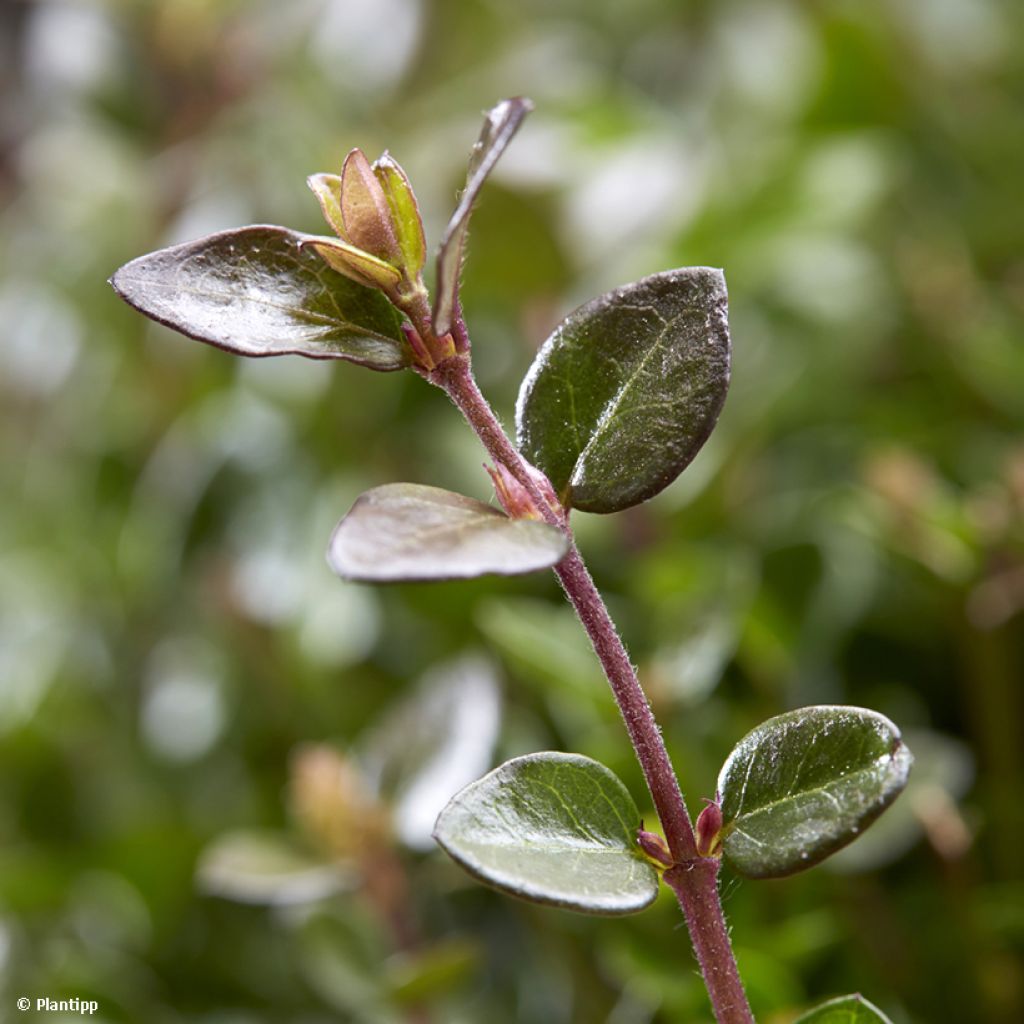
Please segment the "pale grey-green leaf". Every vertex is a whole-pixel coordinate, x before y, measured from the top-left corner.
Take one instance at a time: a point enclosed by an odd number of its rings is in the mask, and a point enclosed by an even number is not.
[[[253,831],[236,831],[223,834],[210,844],[201,854],[196,871],[198,885],[205,893],[244,903],[282,905],[316,901],[334,893],[352,883],[350,873],[346,873],[340,865],[315,858],[300,850],[281,834]]]
[[[615,915],[634,912],[648,905],[657,895],[658,878],[654,869],[638,852],[635,836],[640,825],[639,811],[622,782],[604,765],[580,755],[546,752],[512,759],[457,794],[439,816],[434,834],[438,842],[465,870],[486,883],[520,898],[590,913]]]
[[[480,655],[466,655],[431,669],[402,701],[392,707],[361,745],[360,761],[365,775],[378,795],[393,809],[394,827],[400,839],[415,849],[431,849],[433,844],[433,829],[437,816],[455,792],[477,778],[493,763],[492,752],[499,733],[501,710],[499,683],[492,663]]]
[[[566,506],[592,512],[614,512],[646,500],[667,486],[692,460],[712,430],[724,402],[729,382],[730,357],[725,280],[720,270],[697,267],[658,273],[595,299],[569,315],[541,348],[520,390],[516,413],[518,445],[529,460],[548,475]]]
[[[434,487],[403,483],[377,487],[361,495],[333,532],[328,551],[328,563],[342,578],[367,582],[378,582],[472,578],[485,574],[516,575],[554,566],[567,553],[568,539],[558,528],[535,520],[512,520],[496,508],[468,497]]]

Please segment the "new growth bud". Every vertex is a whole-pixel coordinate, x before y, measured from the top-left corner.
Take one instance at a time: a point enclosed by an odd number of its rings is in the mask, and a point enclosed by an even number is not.
[[[648,858],[656,862],[663,867],[671,867],[674,862],[671,854],[664,840],[660,835],[641,829],[637,833],[637,843]]]
[[[515,478],[505,466],[497,463],[494,468],[484,465],[492,480],[499,502],[510,517],[514,519],[527,519],[542,520],[544,516],[527,488]],[[526,464],[528,472],[537,489],[550,507],[560,516],[564,514],[550,482],[545,475],[535,468]]]
[[[698,854],[702,857],[711,857],[718,856],[720,852],[720,835],[723,818],[721,808],[716,796],[716,801],[705,799],[706,805],[698,816],[695,824],[696,842]]]
[[[317,237],[306,242],[335,270],[364,285],[382,290],[398,308],[408,312],[410,306],[425,301],[426,292],[420,276],[426,259],[426,244],[417,203],[404,170],[386,153],[372,166],[360,149],[354,149],[346,156],[341,175],[315,174],[307,180],[326,218],[339,240]]]

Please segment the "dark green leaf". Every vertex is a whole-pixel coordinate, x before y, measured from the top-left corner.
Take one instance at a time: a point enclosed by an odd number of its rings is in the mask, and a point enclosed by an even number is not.
[[[572,313],[544,344],[522,386],[517,406],[517,442],[528,459],[547,474],[567,506],[591,512],[609,513],[640,503],[662,490],[689,464],[711,432],[725,399],[729,378],[730,354],[725,281],[721,271],[708,268],[684,268],[654,275],[593,300]]]
[[[526,98],[514,97],[500,102],[487,113],[481,134],[470,155],[466,187],[445,231],[437,256],[437,276],[433,317],[436,333],[440,336],[450,332],[457,298],[459,277],[467,228],[473,205],[484,183],[526,116],[534,107]]]
[[[361,495],[333,532],[328,551],[329,565],[344,579],[369,582],[471,578],[485,574],[515,575],[550,567],[560,561],[567,551],[568,541],[558,528],[536,520],[514,520],[486,503],[435,487],[403,483],[377,487]]]
[[[512,759],[457,794],[438,818],[434,836],[450,856],[477,878],[517,897],[585,912],[612,915],[638,911],[652,902],[658,892],[658,874],[638,852],[636,834],[640,824],[639,812],[622,782],[606,767],[584,756],[546,752]]]
[[[749,733],[733,750],[718,779],[723,815],[722,839],[724,852],[740,873],[753,878],[780,877],[814,865],[853,840],[894,800],[906,783],[913,758],[895,725],[879,713],[854,707],[820,706],[801,709],[772,718]]]
[[[377,370],[395,370],[408,365],[411,358],[401,330],[401,317],[381,294],[339,275],[306,245],[312,237],[274,226],[251,226],[212,235],[145,255],[119,268],[110,283],[126,302],[153,319],[198,340],[241,355],[260,356],[295,354],[321,359],[343,359]]]
[[[855,994],[830,1000],[800,1017],[794,1024],[891,1024],[890,1020],[878,1009],[858,994]]]

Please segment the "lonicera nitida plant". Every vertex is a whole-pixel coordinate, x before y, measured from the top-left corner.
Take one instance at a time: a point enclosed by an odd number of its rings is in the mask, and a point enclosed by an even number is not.
[[[253,226],[227,231],[140,257],[116,271],[111,284],[125,301],[155,320],[208,344],[247,356],[297,354],[316,359],[340,359],[377,371],[411,370],[446,393],[480,439],[494,465],[487,467],[501,508],[421,483],[387,484],[361,495],[329,539],[328,563],[343,579],[369,582],[452,579],[553,569],[586,631],[612,688],[660,820],[663,836],[643,829],[637,807],[623,783],[605,766],[578,753],[543,752],[513,759],[455,794],[436,822],[435,838],[447,853],[478,879],[517,897],[584,912],[613,915],[639,912],[654,900],[661,879],[679,900],[717,1021],[728,1024],[753,1021],[733,955],[716,885],[722,857],[748,878],[777,878],[811,867],[856,838],[901,792],[913,760],[894,724],[878,713],[853,707],[822,706],[799,709],[768,720],[739,741],[720,772],[717,797],[691,822],[668,752],[626,650],[573,540],[570,511],[614,513],[661,492],[688,465],[711,432],[726,397],[730,365],[726,288],[721,271],[697,266],[658,273],[599,297],[570,314],[543,345],[521,388],[516,409],[516,445],[511,442],[473,379],[470,341],[459,302],[459,280],[469,217],[478,192],[532,105],[517,97],[491,109],[470,158],[467,184],[438,249],[432,301],[422,278],[428,252],[416,200],[403,170],[387,153],[371,165],[358,148],[348,155],[340,174],[315,174],[308,181],[335,236],[312,236],[275,226]],[[827,1002],[800,1019],[806,1022],[875,1022],[887,1019],[858,995]]]

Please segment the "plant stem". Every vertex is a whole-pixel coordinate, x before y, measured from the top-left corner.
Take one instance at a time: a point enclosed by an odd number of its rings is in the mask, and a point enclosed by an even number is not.
[[[491,458],[505,467],[529,493],[542,517],[565,532],[570,542],[569,552],[554,569],[592,644],[610,684],[646,780],[675,864],[662,876],[679,900],[718,1024],[754,1024],[733,954],[717,889],[718,859],[698,856],[693,828],[664,740],[619,634],[574,542],[567,516],[550,507],[520,453],[515,449],[474,379],[467,355],[444,360],[426,377],[445,391],[478,436]],[[460,316],[460,331],[466,336]]]
[[[754,1018],[749,1006],[732,949],[719,895],[717,878],[720,862],[717,858],[699,857],[689,862],[677,864],[666,871],[662,877],[675,894],[685,917],[693,946],[717,1021],[721,1024],[753,1024]]]

